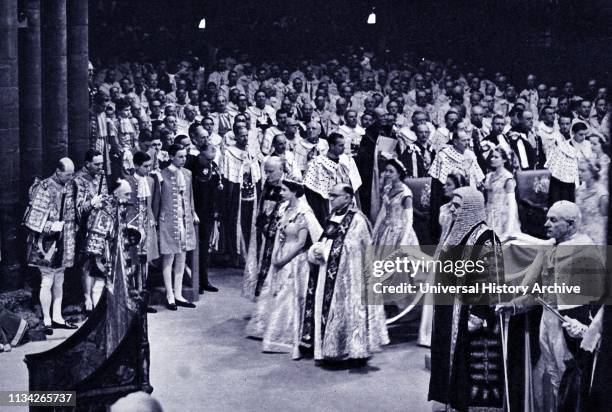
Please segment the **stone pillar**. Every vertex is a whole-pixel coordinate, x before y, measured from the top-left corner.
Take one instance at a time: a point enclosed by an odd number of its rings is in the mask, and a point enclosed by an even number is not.
[[[67,30],[68,62],[68,153],[78,167],[82,164],[85,153],[89,146],[89,120],[88,115],[89,101],[88,78],[88,64],[89,60],[88,49],[88,1],[78,0],[67,0],[67,18],[68,26]]]
[[[1,0],[0,5],[0,153],[0,239],[2,253],[0,267],[0,290],[7,290],[14,289],[20,286],[20,276],[19,251],[24,249],[17,244],[17,229],[20,219],[18,206],[19,202],[19,107],[18,74],[18,40],[17,17],[17,0]]]
[[[41,47],[40,24],[40,0],[24,0],[24,9],[27,20],[27,28],[19,30],[19,103],[21,166],[21,183],[22,205],[24,205],[27,198],[28,189],[35,176],[42,175],[42,105],[41,72]]]
[[[66,0],[44,0],[42,4],[42,79],[43,89],[42,96],[43,108],[42,112],[43,126],[43,171],[46,176],[54,172],[59,159],[68,155],[68,121],[67,98],[67,42],[66,19]]]

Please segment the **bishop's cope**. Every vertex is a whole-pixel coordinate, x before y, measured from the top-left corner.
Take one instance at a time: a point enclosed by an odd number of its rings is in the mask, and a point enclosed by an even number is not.
[[[256,213],[256,236],[254,244],[250,246],[245,268],[245,274],[243,278],[243,296],[253,299],[259,296],[271,264],[272,256],[272,251],[277,234],[280,207],[283,202],[280,192],[284,173],[283,160],[279,157],[269,157],[264,164],[264,171],[266,178],[261,196],[258,203]]]
[[[601,316],[606,290],[605,268],[600,247],[596,247],[591,239],[578,231],[581,221],[580,208],[575,203],[564,200],[553,203],[547,214],[547,219],[544,226],[548,237],[555,240],[555,245],[540,252],[529,267],[524,270],[521,286],[529,286],[533,292],[535,285],[545,293],[532,293],[518,297],[505,304],[500,305],[499,310],[506,310],[516,316],[531,312],[542,304],[544,308],[539,327],[539,348],[541,353],[533,373],[534,387],[534,396],[538,410],[547,405],[571,404],[571,400],[561,398],[560,388],[565,371],[569,368],[578,368],[584,376],[593,376],[593,347],[583,340],[584,333],[591,324],[595,325],[594,319]],[[581,288],[579,293],[556,293],[563,284]],[[586,378],[576,389],[586,396],[590,390],[590,381]],[[565,321],[560,321],[559,316],[563,317]],[[564,334],[564,327],[568,333]]]
[[[389,341],[385,320],[384,306],[378,302],[368,302],[363,293],[371,282],[368,261],[368,251],[372,244],[371,229],[364,214],[352,206],[354,193],[352,187],[344,182],[332,186],[329,195],[332,210],[330,216],[324,220],[322,237],[309,248],[308,259],[313,265],[308,282],[300,346],[302,351],[314,355],[314,360],[352,360],[364,362]]]

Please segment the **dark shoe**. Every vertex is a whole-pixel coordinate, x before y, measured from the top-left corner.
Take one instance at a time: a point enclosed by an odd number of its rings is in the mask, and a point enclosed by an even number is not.
[[[174,303],[168,303],[167,301],[166,305],[167,309],[171,311],[176,311],[177,309],[177,305]]]
[[[207,283],[207,284],[200,288],[200,291],[214,292],[218,292],[219,290],[218,288],[209,283]],[[201,295],[201,292],[200,293]]]
[[[186,301],[184,301],[176,300],[176,305],[181,307],[188,308],[196,308],[196,305],[190,302]]]
[[[44,327],[44,331],[45,335],[53,335],[53,329],[51,325],[47,326],[46,324]]]
[[[158,313],[156,309],[152,307],[148,306],[150,307],[147,307],[147,313],[149,313],[153,314]]]
[[[52,320],[52,325],[51,325],[53,329],[70,329],[68,330],[78,329],[78,326],[70,323],[68,322],[62,323],[64,324],[60,323],[53,321]]]

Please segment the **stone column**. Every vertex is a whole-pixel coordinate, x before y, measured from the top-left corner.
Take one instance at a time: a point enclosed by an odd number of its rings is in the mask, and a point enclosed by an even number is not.
[[[43,126],[43,171],[45,175],[51,174],[55,169],[59,159],[68,155],[68,120],[67,97],[67,42],[66,19],[66,0],[44,0],[42,4],[42,79],[43,89],[42,96],[43,108],[42,112]]]
[[[40,0],[24,0],[24,9],[27,20],[27,28],[19,30],[19,103],[21,166],[21,183],[22,205],[27,198],[28,189],[34,178],[42,174],[42,104],[41,71],[41,46],[40,23]]]
[[[19,201],[19,107],[18,74],[18,57],[17,0],[1,0],[0,5],[0,153],[0,239],[2,253],[0,267],[0,290],[7,290],[14,289],[20,286],[20,276],[19,251],[24,249],[17,244],[17,229],[20,218],[18,205]]]
[[[89,60],[88,49],[88,1],[78,0],[67,0],[67,18],[68,26],[67,30],[68,60],[68,153],[78,167],[83,163],[84,155],[89,146],[89,121],[88,114],[89,102],[88,79],[88,64]]]

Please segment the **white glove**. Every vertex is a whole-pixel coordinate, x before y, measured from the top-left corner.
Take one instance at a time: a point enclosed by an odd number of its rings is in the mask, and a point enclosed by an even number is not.
[[[562,325],[566,330],[571,337],[576,338],[582,338],[583,334],[587,331],[588,327],[577,320],[569,317],[565,315],[565,321]]]
[[[62,221],[55,221],[57,222],[53,222],[50,229],[51,232],[60,232],[63,230],[64,222]]]
[[[485,321],[475,316],[470,314],[469,316],[468,323],[468,330],[469,332],[473,332],[485,326]]]

